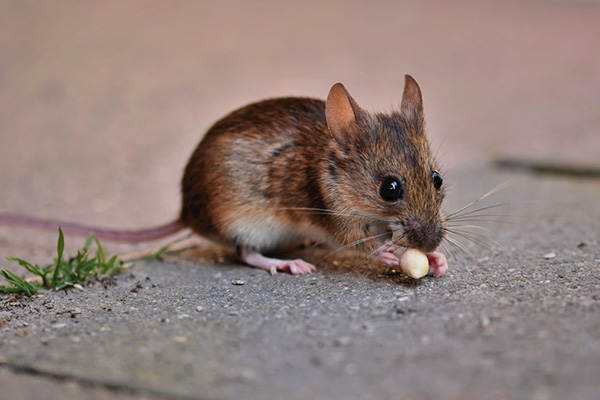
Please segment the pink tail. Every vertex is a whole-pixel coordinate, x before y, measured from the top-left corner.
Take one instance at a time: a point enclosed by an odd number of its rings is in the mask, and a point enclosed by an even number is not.
[[[185,228],[185,224],[179,220],[176,220],[167,224],[151,228],[138,230],[117,230],[107,229],[53,220],[48,220],[17,214],[0,214],[0,225],[33,228],[58,231],[59,225],[64,233],[69,234],[85,236],[92,234],[100,239],[121,242],[137,242],[150,241],[162,238],[175,233]]]

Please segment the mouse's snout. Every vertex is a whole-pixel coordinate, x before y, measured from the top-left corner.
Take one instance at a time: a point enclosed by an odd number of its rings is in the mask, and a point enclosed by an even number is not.
[[[439,246],[444,237],[444,225],[442,220],[425,221],[418,217],[414,216],[408,216],[400,221],[398,230],[394,236],[397,239],[400,246],[419,249],[425,252],[432,252]]]

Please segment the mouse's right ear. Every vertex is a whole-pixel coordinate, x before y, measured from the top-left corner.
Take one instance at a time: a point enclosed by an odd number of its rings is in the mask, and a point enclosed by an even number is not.
[[[413,77],[409,75],[405,75],[405,83],[401,105],[401,111],[407,118],[411,118],[415,114],[419,115],[423,113],[423,103],[421,91],[419,85]]]
[[[342,83],[338,82],[331,88],[326,101],[326,117],[328,129],[337,142],[343,146],[347,146],[352,142],[360,141],[359,130],[357,124],[357,119],[358,115],[361,111],[360,107],[350,95]]]

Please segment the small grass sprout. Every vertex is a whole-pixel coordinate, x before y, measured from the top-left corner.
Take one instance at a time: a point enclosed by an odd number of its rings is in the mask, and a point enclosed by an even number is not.
[[[92,280],[114,275],[132,266],[114,255],[108,258],[104,249],[99,240],[93,235],[88,236],[83,246],[74,257],[67,258],[63,257],[64,249],[64,236],[62,231],[59,227],[59,236],[57,246],[57,257],[54,258],[54,262],[43,268],[16,257],[7,257],[7,260],[16,262],[40,279],[30,282],[6,269],[0,271],[8,285],[0,285],[0,292],[17,293],[22,293],[29,297],[38,293],[38,289],[63,289],[69,287],[82,289],[82,284]],[[90,250],[92,243],[96,245],[95,257],[91,257]]]

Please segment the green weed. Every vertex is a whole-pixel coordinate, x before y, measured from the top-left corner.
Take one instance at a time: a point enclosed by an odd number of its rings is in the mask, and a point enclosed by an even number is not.
[[[93,234],[86,239],[84,246],[77,253],[75,257],[63,258],[64,246],[64,236],[62,231],[59,227],[59,236],[57,246],[57,257],[54,258],[54,262],[43,268],[19,258],[7,257],[8,261],[15,261],[33,274],[40,278],[40,281],[30,282],[6,269],[0,270],[8,285],[0,285],[0,292],[21,293],[31,296],[37,293],[39,289],[63,289],[69,287],[82,288],[82,284],[92,280],[110,276],[130,267],[116,255],[108,258],[104,249],[99,241]],[[96,245],[95,257],[90,257],[90,248],[92,244]]]

